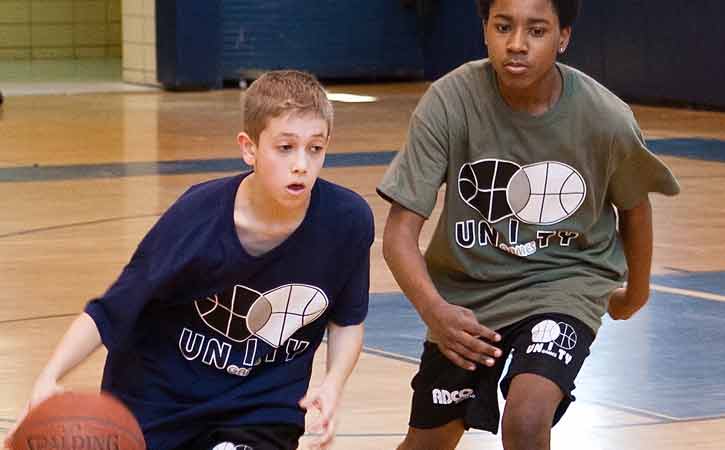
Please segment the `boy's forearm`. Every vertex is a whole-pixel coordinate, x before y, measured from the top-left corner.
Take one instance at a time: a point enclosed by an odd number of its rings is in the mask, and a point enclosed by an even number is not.
[[[651,204],[648,199],[635,208],[628,210],[620,211],[620,231],[624,246],[624,250],[628,266],[627,290],[629,299],[645,303],[649,294],[649,287],[653,246],[653,233]]]
[[[101,344],[101,338],[96,325],[93,319],[85,312],[79,315],[72,323],[59,343],[50,359],[42,371],[39,377],[56,381],[60,380],[63,376],[91,355]]]
[[[419,246],[418,240],[424,219],[397,205],[393,205],[386,223],[383,240],[383,252],[385,260],[398,284],[406,296],[425,320],[429,312],[436,304],[445,302],[433,284]]]
[[[343,387],[356,364],[362,349],[364,329],[363,324],[347,326],[341,326],[330,322],[328,326],[327,361],[327,373],[325,377],[325,383],[332,383],[340,391]]]

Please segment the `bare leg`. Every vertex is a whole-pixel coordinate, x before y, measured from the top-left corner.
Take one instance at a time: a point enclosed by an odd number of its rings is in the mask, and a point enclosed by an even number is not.
[[[539,375],[524,373],[514,377],[511,383],[507,397],[504,411],[502,427],[504,450],[549,450],[551,429],[556,409],[563,398],[563,393],[555,383]]]
[[[463,421],[459,419],[437,428],[429,429],[421,429],[410,427],[404,441],[396,448],[399,450],[454,450],[465,430]]]

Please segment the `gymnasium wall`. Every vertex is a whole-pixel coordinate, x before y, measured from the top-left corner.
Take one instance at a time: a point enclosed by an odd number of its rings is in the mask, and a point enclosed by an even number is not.
[[[660,103],[690,104],[723,108],[725,104],[725,32],[722,21],[725,16],[725,2],[718,0],[681,1],[677,0],[618,0],[609,2],[587,1],[575,29],[575,39],[566,60],[596,77],[618,94],[630,100]]]
[[[719,0],[684,1],[680,0],[583,0],[581,13],[574,28],[573,40],[562,61],[580,69],[594,77],[620,96],[630,101],[663,104],[690,105],[725,108],[725,30],[721,21],[725,18],[725,1]],[[481,25],[461,26],[461,17],[476,15],[475,2],[462,2],[456,5],[441,0],[442,11],[437,18],[438,36],[431,40],[426,52],[426,77],[433,80],[465,60],[445,48],[451,44],[440,41],[457,34],[456,41],[481,43]],[[484,56],[485,50],[467,52],[472,58]],[[465,12],[446,11],[459,8]]]
[[[89,57],[117,57],[121,55],[121,0],[0,0],[0,59],[11,60],[80,58]]]
[[[159,82],[170,89],[218,88],[226,81],[254,78],[262,71],[284,68],[293,68],[309,71],[324,79],[423,79],[422,32],[419,28],[419,13],[415,0],[316,0],[302,3],[298,0],[263,1],[259,0],[156,0],[158,67]]]
[[[485,56],[480,24],[474,0],[317,0],[302,3],[297,0],[262,1],[258,0],[157,0],[157,26],[159,75],[161,83],[170,88],[197,87],[220,87],[223,80],[237,81],[241,78],[253,78],[261,71],[282,68],[296,68],[310,71],[325,79],[435,79],[461,63]],[[583,0],[582,12],[574,30],[574,38],[563,60],[593,76],[626,100],[656,103],[671,103],[724,108],[725,103],[725,33],[720,22],[725,15],[725,1],[719,0]]]
[[[282,0],[271,2],[261,2],[257,0],[223,0],[222,5],[222,28],[223,32],[222,69],[225,78],[238,76],[240,72],[253,75],[261,70],[295,67],[313,72],[323,78],[362,78],[369,79],[385,77],[412,78],[421,77],[423,61],[418,33],[417,12],[415,5],[407,7],[399,0],[317,0],[303,4],[298,0]]]

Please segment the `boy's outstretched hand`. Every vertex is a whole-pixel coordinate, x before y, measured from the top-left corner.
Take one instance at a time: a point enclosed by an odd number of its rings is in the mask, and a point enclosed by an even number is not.
[[[17,428],[27,415],[30,410],[48,398],[56,394],[62,393],[64,390],[55,380],[39,378],[36,382],[33,388],[30,399],[22,409],[17,419],[9,431],[4,441],[4,448],[10,449],[10,442]]]
[[[309,389],[306,395],[299,403],[300,407],[306,410],[308,419],[307,430],[316,436],[310,442],[307,448],[324,450],[330,447],[334,439],[337,422],[336,417],[337,408],[341,390],[329,384],[323,383],[320,387]]]

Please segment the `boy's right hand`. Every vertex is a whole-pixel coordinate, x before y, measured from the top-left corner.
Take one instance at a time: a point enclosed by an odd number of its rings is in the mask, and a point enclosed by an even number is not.
[[[30,410],[46,399],[56,394],[63,392],[64,390],[62,386],[58,384],[56,380],[39,378],[36,382],[33,388],[30,399],[22,409],[11,429],[9,430],[4,443],[5,448],[10,448],[10,441],[16,429],[28,414]]]
[[[477,362],[490,366],[495,365],[495,358],[501,357],[501,350],[486,342],[498,342],[502,339],[499,334],[479,323],[473,312],[469,309],[442,301],[431,308],[422,317],[430,329],[441,352],[451,361],[458,366],[467,370],[475,370]]]

